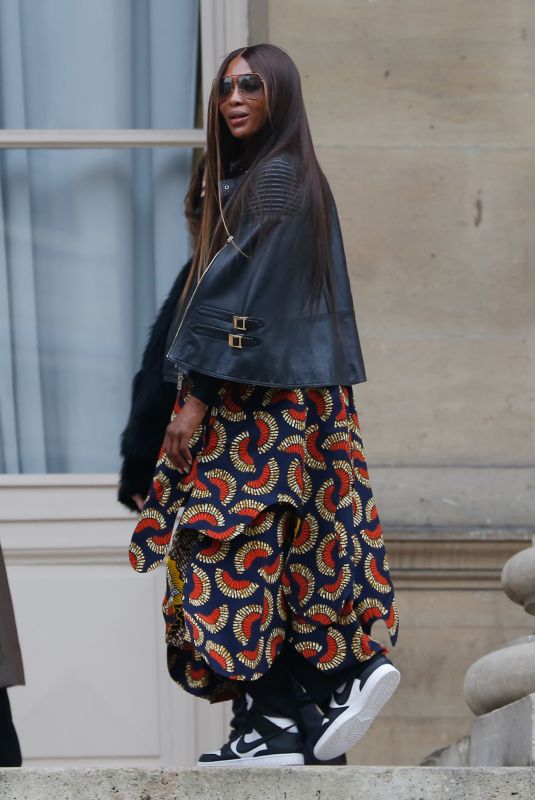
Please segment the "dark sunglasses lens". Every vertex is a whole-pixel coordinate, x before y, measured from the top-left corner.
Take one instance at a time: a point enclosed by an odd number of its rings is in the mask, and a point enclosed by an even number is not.
[[[255,98],[259,97],[262,91],[262,83],[260,79],[257,75],[241,75],[238,81],[238,86],[241,93],[250,98]]]
[[[220,97],[225,97],[231,93],[232,89],[232,81],[230,77],[224,77],[220,79],[219,86],[219,93]]]

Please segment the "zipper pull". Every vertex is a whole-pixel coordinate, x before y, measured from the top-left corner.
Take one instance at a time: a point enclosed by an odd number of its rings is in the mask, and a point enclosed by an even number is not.
[[[231,242],[234,238],[234,236],[233,235],[229,235],[226,241],[226,243],[227,243]]]
[[[177,394],[181,390],[184,377],[184,373],[180,371],[178,371],[177,378]]]

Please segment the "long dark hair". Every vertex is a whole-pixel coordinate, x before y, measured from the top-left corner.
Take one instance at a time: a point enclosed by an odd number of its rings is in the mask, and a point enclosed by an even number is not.
[[[195,249],[199,234],[202,216],[203,200],[203,187],[205,167],[205,156],[203,155],[197,162],[191,175],[185,199],[185,206],[184,210],[187,224],[193,246]]]
[[[231,51],[223,61],[215,78],[208,105],[206,162],[205,167],[205,197],[192,265],[181,299],[186,296],[192,281],[200,278],[214,254],[221,248],[229,234],[236,230],[244,200],[254,189],[256,167],[266,160],[284,153],[291,155],[297,170],[302,198],[307,203],[315,239],[314,257],[312,263],[311,297],[317,307],[325,281],[333,306],[334,302],[331,272],[330,234],[330,194],[327,181],[320,167],[315,154],[304,104],[299,73],[293,61],[285,51],[273,44],[260,44]],[[225,75],[230,61],[240,56],[247,60],[252,70],[259,73],[264,81],[268,120],[252,142],[247,142],[248,152],[251,157],[246,176],[223,211],[219,193],[219,184],[228,174],[230,165],[243,154],[243,143],[232,135],[219,110],[218,90],[220,78]]]

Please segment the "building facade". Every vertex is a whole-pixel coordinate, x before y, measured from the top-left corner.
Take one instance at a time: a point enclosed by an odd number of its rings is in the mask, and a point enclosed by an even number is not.
[[[535,91],[532,80],[535,27],[528,0],[474,0],[470,3],[379,0],[252,0],[248,2],[200,2],[201,61],[205,95],[221,55],[242,42],[270,41],[287,49],[299,67],[317,154],[333,190],[341,220],[368,377],[355,395],[400,606],[400,641],[391,656],[403,673],[399,691],[349,758],[353,764],[417,764],[429,752],[464,735],[472,720],[461,691],[466,670],[480,655],[529,630],[529,619],[502,596],[498,574],[509,556],[532,543],[533,523],[535,388],[533,226]],[[226,708],[197,703],[177,691],[166,676],[159,607],[164,575],[130,575],[125,549],[134,520],[115,503],[115,471],[97,469],[52,471],[45,467],[7,471],[0,478],[0,529],[20,630],[28,685],[10,693],[25,755],[32,763],[191,764],[199,751],[222,742],[229,716]],[[183,152],[203,139],[192,109],[191,126],[172,141]],[[169,261],[153,291],[156,303],[173,271]],[[122,146],[143,146],[141,133],[122,131]],[[163,153],[165,135],[155,129],[149,142]],[[120,381],[128,382],[136,361],[134,350]]]

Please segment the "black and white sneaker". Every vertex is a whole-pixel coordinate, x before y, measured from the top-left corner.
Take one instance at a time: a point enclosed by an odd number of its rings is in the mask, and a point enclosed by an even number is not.
[[[258,710],[251,704],[247,716],[240,731],[232,733],[229,741],[219,750],[203,754],[196,763],[198,767],[224,766],[229,767],[284,766],[300,766],[304,765],[303,745],[297,725],[293,719],[272,714],[268,715]]]
[[[348,761],[344,753],[332,759],[321,761],[314,756],[313,749],[319,735],[324,717],[322,710],[314,701],[309,693],[297,680],[293,679],[294,691],[296,706],[297,723],[300,728],[303,744],[304,765],[320,765],[324,766],[337,765],[346,765]]]
[[[322,761],[329,760],[347,752],[365,733],[383,706],[393,695],[399,683],[400,673],[385,656],[379,656],[354,679],[343,684],[332,694],[327,712],[324,717],[320,733],[313,750],[314,756]]]

